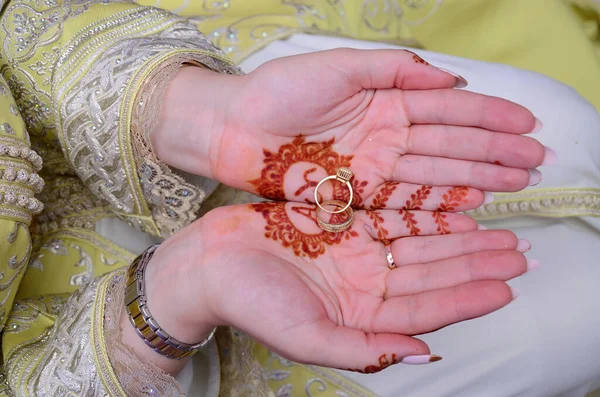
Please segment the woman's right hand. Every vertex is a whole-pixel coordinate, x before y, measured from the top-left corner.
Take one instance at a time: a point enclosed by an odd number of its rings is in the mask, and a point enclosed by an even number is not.
[[[319,181],[342,167],[350,168],[355,176],[356,208],[377,209],[377,196],[391,186],[401,185],[389,197],[386,208],[401,209],[420,185],[432,186],[431,195],[422,208],[432,210],[440,208],[443,196],[451,186],[465,186],[471,188],[457,212],[479,207],[485,200],[483,191],[518,191],[541,182],[541,173],[534,168],[553,161],[555,154],[534,139],[523,135],[541,127],[531,112],[519,105],[505,100],[453,88],[461,80],[427,63],[412,52],[400,50],[367,51],[339,49],[272,60],[246,76],[221,75],[204,69],[189,67],[179,73],[166,92],[160,126],[151,135],[157,156],[171,166],[216,180],[270,199],[303,202],[314,200],[314,188]]]
[[[529,248],[526,241],[517,239],[510,231],[481,231],[471,218],[460,214],[394,210],[357,211],[352,228],[339,234],[324,232],[315,224],[315,208],[313,204],[271,202],[218,208],[165,241],[155,253],[147,268],[146,278],[148,305],[160,325],[176,339],[191,343],[202,340],[214,325],[230,325],[247,333],[273,350],[294,361],[372,373],[396,362],[419,364],[437,360],[425,343],[413,337],[454,323],[488,314],[510,303],[514,294],[504,282],[525,273],[536,262],[528,262],[522,253]],[[398,268],[390,271],[382,238],[389,243]],[[451,234],[439,235],[437,217],[442,217]]]

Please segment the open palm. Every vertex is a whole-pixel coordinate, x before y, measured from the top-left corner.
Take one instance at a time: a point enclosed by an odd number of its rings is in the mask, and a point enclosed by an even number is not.
[[[516,191],[540,180],[539,174],[529,171],[543,163],[545,148],[535,140],[521,135],[532,131],[537,122],[528,110],[512,102],[455,89],[456,78],[428,64],[411,52],[398,50],[386,51],[363,51],[342,49],[273,60],[244,77],[229,105],[222,130],[213,143],[212,171],[216,178],[225,183],[272,199],[294,201],[311,201],[316,183],[342,166],[353,170],[356,196],[355,207],[378,208],[377,197],[394,186],[386,201],[387,208],[401,208],[421,186],[431,186],[431,192],[421,209],[438,210],[449,188],[456,186],[472,187],[457,210],[475,208],[483,202],[483,191]],[[339,197],[340,192],[323,192]]]
[[[170,257],[177,263],[178,275],[186,274],[179,284],[191,302],[207,302],[215,314],[217,323],[231,325],[248,333],[274,350],[293,360],[340,368],[371,372],[409,356],[418,356],[413,363],[431,360],[429,349],[423,342],[408,336],[428,332],[459,321],[484,315],[500,308],[512,300],[511,291],[504,282],[525,272],[528,265],[523,255],[517,251],[517,239],[509,231],[478,231],[476,223],[467,216],[445,213],[445,221],[452,234],[440,235],[431,213],[424,211],[358,211],[352,228],[339,234],[324,232],[314,224],[315,206],[309,203],[269,203],[224,207],[211,211],[201,220],[173,236],[160,249],[176,245],[183,249],[171,249]],[[392,271],[388,266],[384,244],[380,241],[375,223],[386,226],[388,242],[399,266]],[[421,236],[411,236],[411,228],[403,219],[408,215],[420,221]],[[180,266],[195,266],[197,276],[191,277]]]

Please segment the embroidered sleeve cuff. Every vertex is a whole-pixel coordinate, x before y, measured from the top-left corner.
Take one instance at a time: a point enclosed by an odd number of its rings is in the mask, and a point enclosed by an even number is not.
[[[152,149],[149,137],[154,128],[158,125],[161,112],[161,99],[168,84],[174,77],[182,65],[187,64],[201,65],[221,73],[238,73],[237,69],[208,53],[202,52],[187,52],[173,54],[167,58],[154,63],[148,72],[137,95],[131,122],[131,129],[134,154],[138,168],[138,173],[143,191],[154,221],[162,236],[167,236],[191,223],[197,216],[201,204],[210,192],[203,188],[200,183],[192,184],[157,158]],[[195,178],[207,182],[202,185],[209,185],[208,181],[203,178]]]
[[[159,9],[124,3],[111,3],[109,14],[103,4],[89,4],[89,12],[69,19],[65,23],[62,35],[64,52],[58,60],[53,77],[56,88],[53,101],[58,107],[58,127],[60,139],[69,161],[82,180],[96,196],[108,203],[115,214],[127,221],[133,226],[146,232],[164,237],[189,222],[203,197],[202,192],[185,183],[157,161],[139,135],[132,135],[132,129],[140,129],[135,119],[147,96],[152,104],[153,91],[159,94],[165,78],[159,72],[176,70],[182,62],[196,62],[224,73],[238,73],[237,69],[187,20]],[[105,16],[83,26],[83,16],[97,9],[99,15]]]

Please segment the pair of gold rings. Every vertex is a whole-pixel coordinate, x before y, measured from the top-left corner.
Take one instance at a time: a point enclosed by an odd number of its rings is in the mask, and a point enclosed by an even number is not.
[[[316,218],[320,228],[328,232],[337,233],[344,231],[350,228],[354,220],[354,214],[351,205],[353,198],[353,189],[350,181],[354,174],[348,168],[342,167],[336,173],[336,175],[331,175],[321,180],[317,185],[315,189],[315,202],[318,207]],[[345,184],[349,191],[349,200],[346,202],[339,200],[327,200],[320,203],[318,191],[322,184],[328,180],[335,180]],[[345,219],[340,223],[333,223],[325,222],[319,215],[319,210],[333,215],[332,218],[337,214],[345,213]],[[385,249],[386,259],[390,270],[396,269],[397,267],[389,244],[385,244]],[[325,208],[327,206],[334,206],[339,209],[332,210]]]
[[[353,189],[350,181],[354,174],[347,168],[343,167],[337,170],[336,175],[331,175],[321,180],[316,186],[314,195],[316,203],[318,207],[316,218],[319,226],[322,229],[329,232],[338,233],[346,230],[350,228],[354,219],[354,214],[351,205],[353,198]],[[349,191],[349,199],[347,203],[339,200],[328,200],[321,203],[319,199],[319,195],[318,191],[322,184],[329,180],[335,180],[345,184]],[[319,215],[319,210],[335,215],[345,213],[345,219],[340,223],[333,223],[325,222]],[[327,209],[326,206],[334,206],[339,209],[334,210]]]

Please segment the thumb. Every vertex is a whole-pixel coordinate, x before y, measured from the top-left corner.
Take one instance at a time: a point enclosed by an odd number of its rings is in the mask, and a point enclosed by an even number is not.
[[[430,353],[428,346],[423,341],[404,335],[385,333],[375,334],[371,333],[367,334],[359,330],[336,325],[326,319],[316,323],[305,323],[305,325],[294,330],[295,336],[288,335],[294,342],[289,353],[290,358],[296,361],[329,367],[365,373],[373,373],[378,372],[392,365],[400,363],[412,365],[419,365],[439,361],[441,357]]]
[[[465,88],[468,82],[457,74],[436,67],[428,63],[415,53],[407,50],[360,50],[343,48],[329,51],[323,51],[312,55],[319,57],[322,62],[330,65],[343,73],[349,82],[363,89],[384,89],[395,88],[413,90],[452,88]]]

